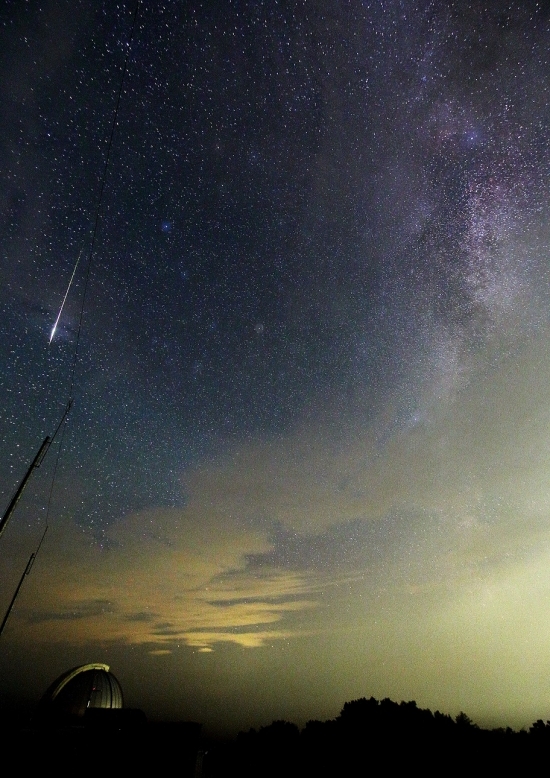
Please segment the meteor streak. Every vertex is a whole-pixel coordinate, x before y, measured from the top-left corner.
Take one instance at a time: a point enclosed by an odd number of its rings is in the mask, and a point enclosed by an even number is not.
[[[70,278],[68,286],[66,291],[58,314],[51,332],[49,340],[49,344],[51,344],[54,337],[63,309],[65,303],[71,287],[82,253],[82,248],[79,254],[75,265]]]

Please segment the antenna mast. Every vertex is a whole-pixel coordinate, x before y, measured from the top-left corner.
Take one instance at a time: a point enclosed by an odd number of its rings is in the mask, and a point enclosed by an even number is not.
[[[68,403],[62,418],[53,436],[47,436],[44,440],[33,460],[26,472],[0,521],[0,539],[12,515],[34,469],[40,467],[41,464],[51,444],[57,435],[71,408],[72,404],[72,399]]]

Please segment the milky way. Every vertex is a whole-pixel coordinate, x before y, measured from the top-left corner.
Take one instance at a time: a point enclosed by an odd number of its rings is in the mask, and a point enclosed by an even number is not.
[[[60,672],[83,661],[108,661],[120,678],[130,703],[156,715],[190,717],[228,731],[285,717],[297,721],[335,716],[344,700],[361,696],[404,698],[456,714],[461,708],[482,724],[522,726],[549,715],[546,675],[550,652],[548,628],[550,469],[549,229],[550,15],[543,3],[303,2],[141,3],[131,43],[134,3],[57,2],[1,10],[1,103],[0,346],[3,366],[0,488],[5,504],[45,435],[53,432],[67,400],[88,265],[79,263],[51,348],[48,339],[75,260],[89,254],[105,157],[126,54],[128,58],[86,290],[70,420],[64,434],[49,513],[51,529],[2,639],[6,695],[33,702]],[[57,451],[51,450],[2,539],[2,607],[43,530]]]

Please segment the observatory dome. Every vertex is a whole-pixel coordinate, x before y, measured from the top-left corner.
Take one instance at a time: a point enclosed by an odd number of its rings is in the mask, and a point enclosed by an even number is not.
[[[60,676],[49,688],[42,699],[40,707],[43,713],[59,717],[83,717],[88,709],[92,708],[113,709],[119,709],[123,707],[123,698],[121,686],[106,664],[92,663],[73,668]]]

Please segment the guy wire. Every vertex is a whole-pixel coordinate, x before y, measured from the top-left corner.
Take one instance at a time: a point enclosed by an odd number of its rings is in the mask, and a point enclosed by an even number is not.
[[[85,304],[89,282],[92,260],[99,224],[100,212],[107,175],[113,141],[127,68],[140,4],[140,0],[136,0],[136,4],[129,38],[126,47],[126,53],[123,65],[120,84],[116,101],[103,171],[95,214],[91,243],[89,252],[80,312],[75,345],[73,362],[71,372],[69,394],[70,398],[73,392],[76,369],[78,361],[80,338],[83,320]]]
[[[52,442],[61,431],[54,465],[46,510],[45,527],[35,552],[31,556],[15,592],[1,625],[0,634],[2,633],[14,606],[25,577],[29,574],[42,545],[48,530],[53,494],[57,478],[58,468],[63,447],[63,441],[67,418],[73,403],[72,397],[79,354],[80,338],[83,323],[84,311],[96,238],[98,230],[101,206],[105,187],[113,140],[118,117],[119,108],[138,15],[140,0],[136,1],[129,38],[126,46],[126,50],[109,138],[96,208],[92,236],[88,258],[74,350],[73,360],[70,374],[69,397],[65,412],[52,438]]]
[[[80,339],[84,315],[85,304],[89,282],[93,255],[99,224],[102,201],[106,182],[114,135],[117,122],[122,93],[138,15],[140,0],[136,0],[130,33],[126,46],[126,50],[110,133],[103,170],[95,213],[93,230],[86,271],[74,350],[73,362],[71,368],[69,390],[69,404],[72,405],[72,399],[79,353]],[[46,527],[49,523],[50,509],[63,442],[65,424],[63,424],[55,462],[46,515]]]

